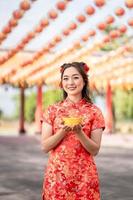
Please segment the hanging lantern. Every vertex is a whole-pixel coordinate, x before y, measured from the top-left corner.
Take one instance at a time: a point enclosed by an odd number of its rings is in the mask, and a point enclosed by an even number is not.
[[[66,30],[63,30],[63,35],[68,36],[70,33],[68,29],[64,29]]]
[[[133,26],[133,18],[132,18],[128,20],[128,22],[129,26]]]
[[[23,44],[27,44],[29,42],[29,38],[28,37],[24,37],[26,38],[22,39],[22,42]]]
[[[86,19],[87,18],[83,15],[79,15],[78,17],[77,15],[77,19],[80,23],[84,23]]]
[[[14,27],[18,25],[16,24],[18,24],[16,19],[12,18],[9,20],[9,26]]]
[[[54,41],[52,42],[53,41],[49,42],[48,46],[50,49],[54,47],[56,46],[54,45],[56,45]]]
[[[113,23],[115,20],[113,16],[109,15],[108,17],[107,15],[106,23],[109,24]]]
[[[110,30],[109,36],[113,39],[114,39],[120,36],[120,32],[117,30],[112,30],[111,32]]]
[[[28,36],[29,40],[33,39],[35,37],[35,33],[34,32],[30,32],[29,34],[28,32],[27,38]]]
[[[94,7],[90,6],[89,5],[86,9],[86,13],[89,15],[93,15],[95,12],[95,11]]]
[[[21,10],[17,10],[13,12],[13,16],[15,19],[19,19],[22,18],[24,12]]]
[[[11,49],[8,53],[8,56],[11,57],[12,57],[14,53],[13,52]]]
[[[59,9],[61,11],[65,10],[66,6],[66,2],[62,1],[58,2],[56,6],[58,10]]]
[[[55,36],[54,41],[57,43],[61,41],[62,40],[60,36]]]
[[[43,26],[39,25],[35,28],[35,32],[38,33],[42,32],[43,30]]]
[[[133,8],[133,0],[125,0],[125,3],[126,7],[131,8]]]
[[[1,57],[0,60],[0,64],[2,64],[6,61],[6,57]]]
[[[56,19],[58,15],[56,11],[55,10],[51,10],[48,14],[48,16],[52,19]]]
[[[87,41],[89,37],[87,33],[86,35],[84,35],[81,37],[82,41],[86,42]]]
[[[96,6],[100,7],[104,6],[105,2],[105,0],[95,0],[95,2]]]
[[[87,33],[89,34],[87,35],[92,37],[96,35],[96,31],[95,30],[91,30]]]
[[[40,23],[42,27],[45,27],[49,25],[49,21],[46,19],[41,20],[41,23]]]
[[[120,7],[115,10],[115,14],[118,16],[121,16],[125,14],[125,10],[122,8]]]
[[[43,53],[45,52],[49,52],[50,50],[48,46],[46,46],[42,49]]]
[[[76,48],[80,48],[81,47],[80,42],[80,40],[76,40],[73,44],[73,47]]]
[[[30,2],[27,0],[23,0],[20,4],[20,8],[25,11],[29,9],[30,9]]]
[[[6,34],[5,34],[2,32],[0,32],[0,41],[4,40],[6,38]]]
[[[107,26],[106,23],[101,22],[101,24],[100,22],[97,26],[99,30],[105,30],[106,26]]]
[[[119,29],[119,30],[121,33],[125,33],[127,31],[127,27],[124,25],[122,25]]]
[[[18,49],[21,50],[24,48],[25,44],[22,42],[19,44],[18,44],[16,48],[17,48],[18,51]],[[15,53],[14,52],[14,54],[15,54]]]
[[[77,28],[77,24],[73,22],[72,22],[69,27],[70,30],[75,30]]]
[[[5,34],[7,34],[11,32],[11,27],[9,26],[7,26],[3,28],[2,32]]]
[[[105,36],[103,39],[103,42],[106,43],[110,42],[110,37],[109,36]]]

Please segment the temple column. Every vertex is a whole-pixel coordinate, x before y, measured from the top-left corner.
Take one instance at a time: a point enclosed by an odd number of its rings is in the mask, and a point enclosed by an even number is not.
[[[25,128],[24,127],[24,121],[25,121],[24,117],[24,113],[25,99],[24,89],[25,90],[22,86],[20,89],[20,110],[19,125],[19,133],[21,134],[25,134],[26,132]]]
[[[41,125],[42,111],[42,86],[38,86],[37,91],[37,105],[35,113],[35,117],[36,131],[34,131],[38,134],[41,134]]]

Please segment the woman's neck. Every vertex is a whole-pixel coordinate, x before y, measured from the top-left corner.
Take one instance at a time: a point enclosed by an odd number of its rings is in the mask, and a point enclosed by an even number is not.
[[[67,99],[73,103],[75,103],[79,102],[82,98],[82,96],[73,96],[69,95],[71,96],[67,96]]]

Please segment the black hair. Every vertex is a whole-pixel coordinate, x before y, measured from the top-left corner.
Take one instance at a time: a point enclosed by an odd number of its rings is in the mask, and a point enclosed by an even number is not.
[[[77,70],[81,75],[85,84],[82,91],[82,98],[86,99],[89,103],[92,103],[89,90],[89,82],[87,72],[85,70],[85,66],[87,66],[86,63],[82,62],[73,62],[71,63],[64,63],[61,67],[61,71],[60,69],[61,73],[61,85],[62,83],[63,75],[65,70],[70,67],[73,67],[77,69]],[[65,100],[67,96],[67,94],[63,88],[63,96]]]

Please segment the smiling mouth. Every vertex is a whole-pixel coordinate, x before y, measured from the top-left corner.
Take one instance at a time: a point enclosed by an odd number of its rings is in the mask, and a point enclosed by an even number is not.
[[[76,89],[76,87],[72,87],[67,89],[72,90]]]

